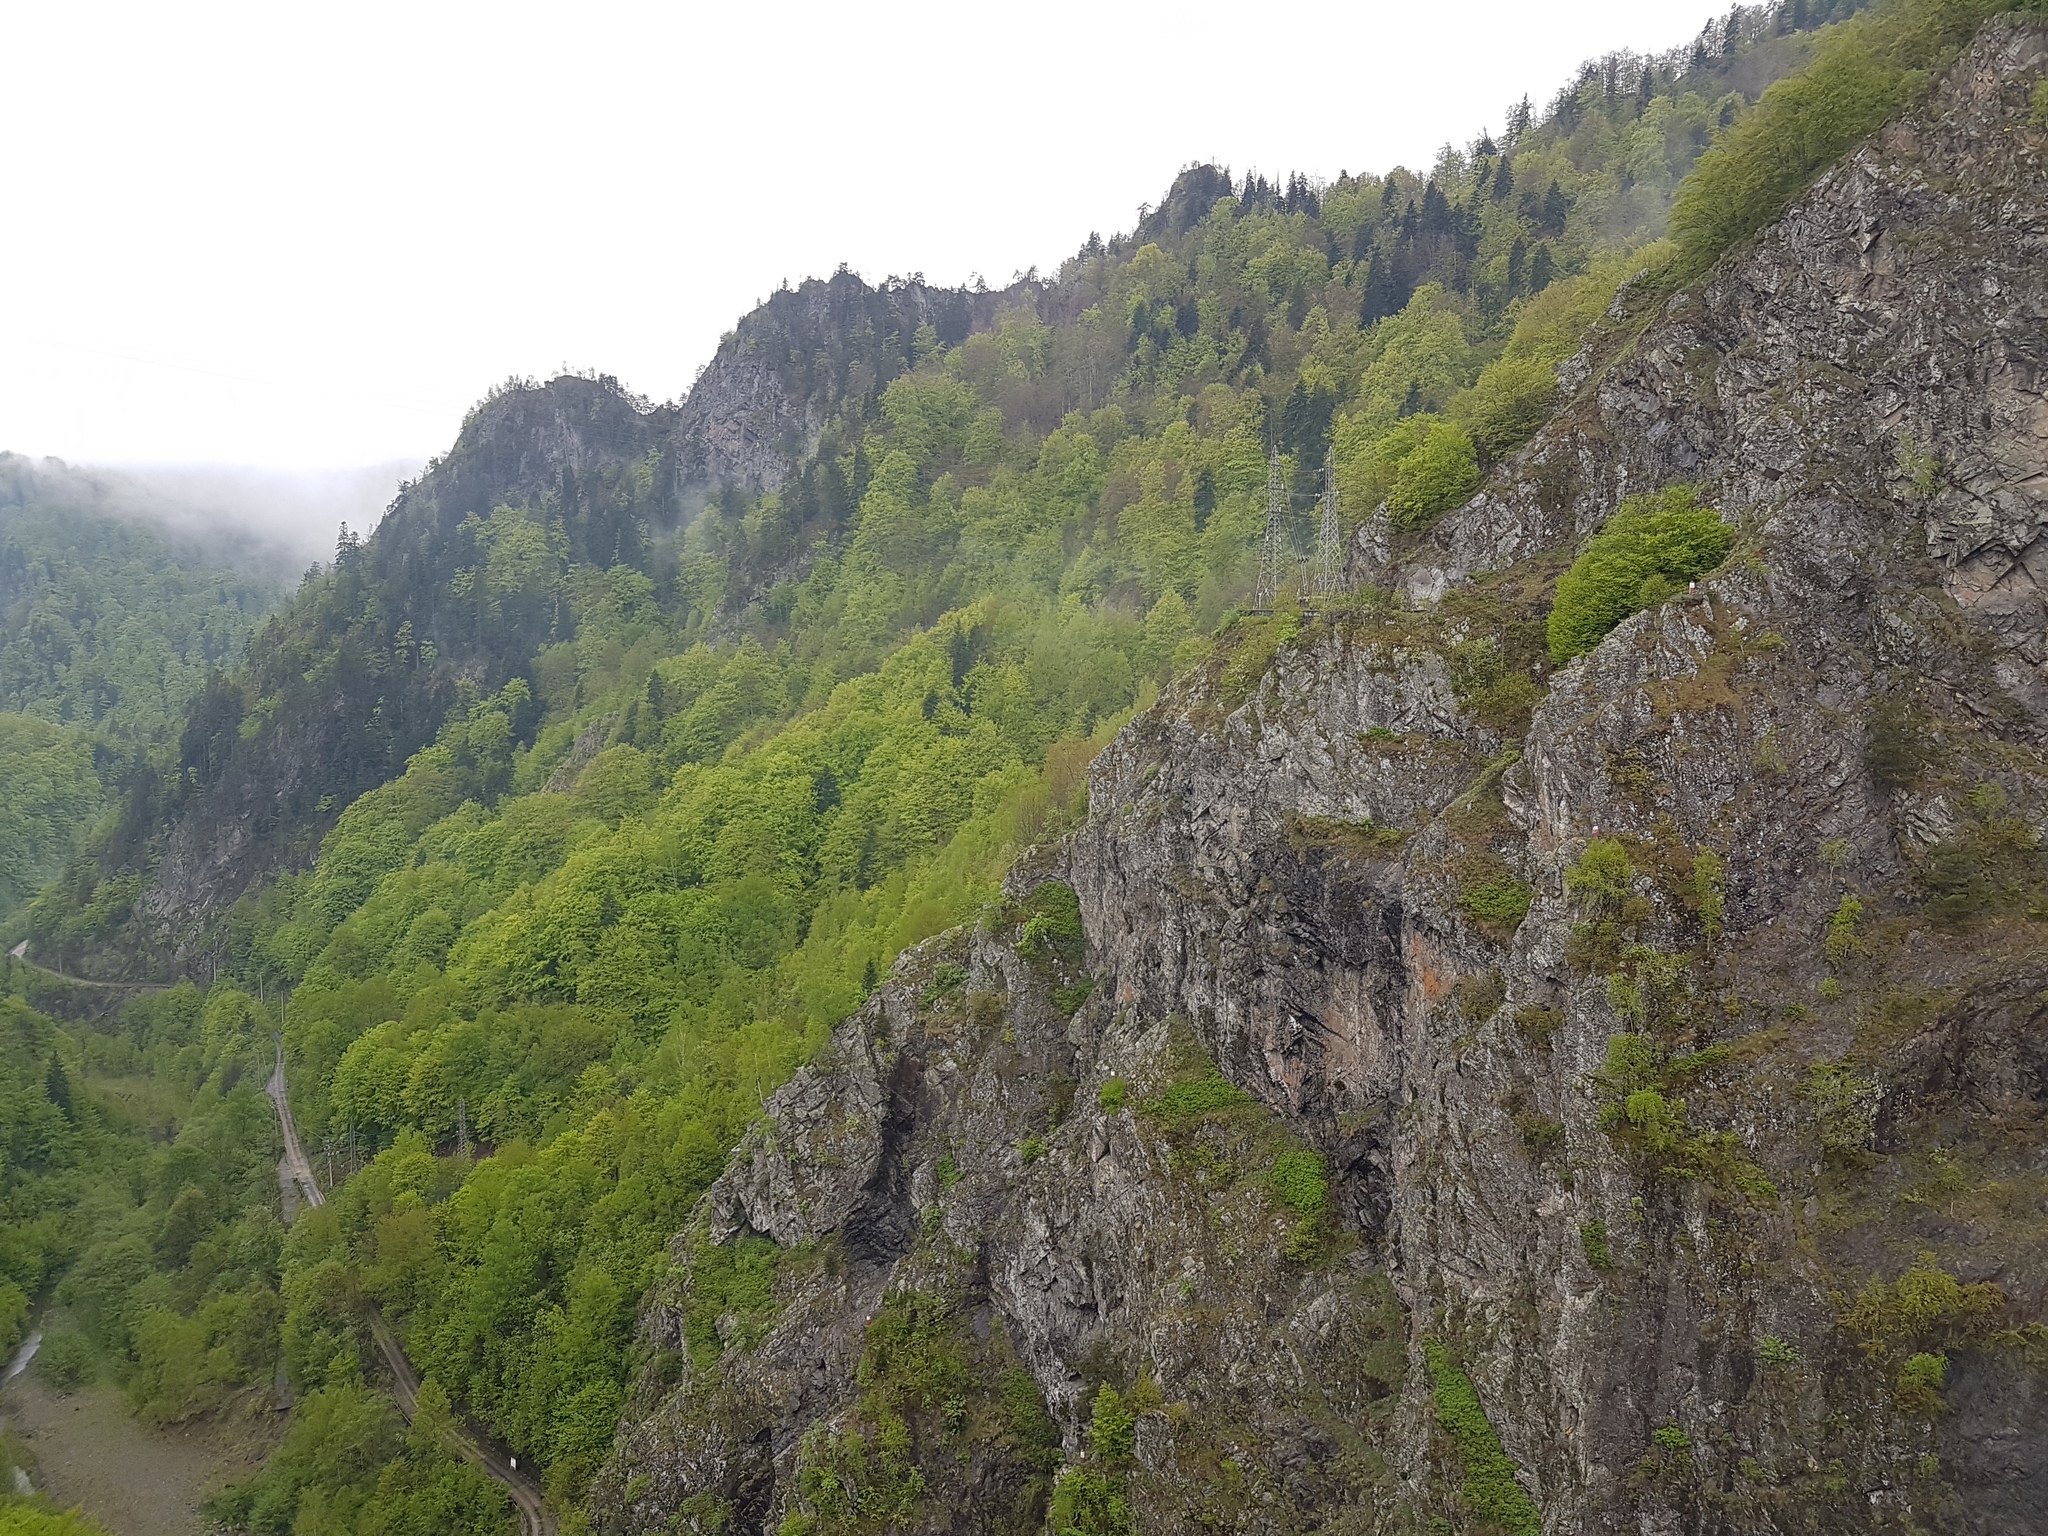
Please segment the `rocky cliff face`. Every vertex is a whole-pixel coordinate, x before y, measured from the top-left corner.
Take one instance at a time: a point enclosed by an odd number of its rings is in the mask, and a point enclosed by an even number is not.
[[[998,305],[1020,294],[936,288],[915,280],[874,288],[844,269],[829,280],[807,280],[796,289],[780,291],[747,315],[721,345],[666,426],[679,480],[700,489],[730,484],[749,490],[780,490],[795,468],[817,448],[822,429],[847,400],[873,395],[914,362],[917,331],[928,325],[939,342],[951,346],[992,323]]]
[[[1377,594],[1340,613],[1250,621],[1097,760],[1086,827],[1015,873],[1004,912],[916,952],[780,1095],[697,1216],[643,1321],[648,1366],[591,1510],[604,1530],[1040,1530],[1105,1530],[1650,1532],[2048,1529],[2048,1331],[2048,653],[2048,179],[2028,97],[2048,69],[2048,31],[1995,23],[1926,102],[1824,179],[1775,231],[1686,293],[1628,295],[1574,372],[1575,400],[1487,492],[1409,549],[1360,542],[1353,568]],[[1556,576],[1627,495],[1688,481],[1737,531],[1729,562],[1553,674],[1536,639]]]

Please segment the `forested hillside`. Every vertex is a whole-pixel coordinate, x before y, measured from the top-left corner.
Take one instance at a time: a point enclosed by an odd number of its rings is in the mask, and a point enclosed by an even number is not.
[[[706,1369],[772,1319],[769,1245],[676,1238],[764,1102],[878,986],[904,948],[1001,907],[1000,879],[1021,851],[1073,831],[1086,811],[1089,761],[1174,678],[1208,659],[1232,708],[1250,696],[1301,610],[1298,574],[1272,620],[1247,624],[1275,462],[1295,559],[1307,554],[1327,463],[1345,525],[1410,543],[1499,472],[1583,381],[1566,366],[1590,337],[1625,346],[1622,292],[1667,292],[1779,212],[1810,176],[1924,85],[1979,17],[1926,0],[1949,30],[1891,52],[1834,97],[1841,61],[1879,33],[1819,0],[1777,11],[1739,9],[1672,55],[1596,60],[1551,100],[1418,170],[1271,179],[1191,166],[1129,236],[1090,239],[1056,274],[996,293],[811,280],[742,320],[686,402],[652,408],[604,377],[507,384],[472,411],[454,447],[221,667],[202,630],[176,736],[107,736],[137,745],[116,816],[27,915],[31,958],[82,974],[178,984],[100,1024],[62,1030],[21,1005],[19,1090],[76,1129],[8,1160],[35,1247],[0,1269],[27,1299],[53,1275],[76,1342],[52,1354],[127,1382],[142,1412],[175,1422],[266,1391],[280,1361],[297,1405],[283,1451],[218,1512],[251,1531],[497,1529],[497,1493],[383,1405],[358,1308],[380,1305],[443,1408],[470,1416],[539,1471],[571,1522],[611,1448],[636,1370],[635,1319],[678,1244],[698,1249],[674,1352]],[[1545,658],[1527,619],[1457,641],[1456,697],[1506,740],[1526,728]],[[280,1033],[298,1117],[335,1199],[284,1231],[268,1215],[269,1114],[254,1090]],[[1009,911],[1042,958],[1080,934],[1070,910]],[[1826,121],[1760,94],[1813,61]],[[1712,565],[1631,570],[1626,613]],[[1071,1019],[1094,985],[1076,970],[1049,997]],[[1529,893],[1489,864],[1509,932]],[[156,1119],[122,1124],[112,1107],[133,1083]],[[967,973],[948,961],[927,1000],[952,999]]]
[[[40,470],[17,455],[0,454],[0,918],[5,918],[63,868],[116,786],[184,728],[186,711],[213,673],[235,666],[258,619],[281,599],[286,583],[264,551],[233,557],[223,541],[210,547],[108,509],[83,496],[77,477]]]

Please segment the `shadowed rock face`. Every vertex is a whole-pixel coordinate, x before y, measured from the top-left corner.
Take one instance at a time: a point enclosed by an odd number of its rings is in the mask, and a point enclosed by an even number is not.
[[[1247,622],[1097,759],[1086,827],[1018,868],[1003,913],[917,950],[771,1106],[685,1234],[642,1323],[651,1361],[590,1508],[602,1530],[863,1530],[832,1490],[869,1489],[898,1530],[1039,1530],[1054,1477],[1107,1480],[1141,1531],[1393,1531],[1503,1527],[1565,1532],[2027,1530],[2048,1522],[2038,1330],[2048,1303],[2048,745],[2040,577],[2048,539],[2048,177],[2027,101],[2048,66],[2048,31],[1994,23],[1926,102],[1834,170],[1777,228],[1688,293],[1626,297],[1572,373],[1573,403],[1482,495],[1409,549],[1357,546],[1353,569],[1409,600]],[[1686,480],[1739,531],[1728,563],[1504,705],[1476,657],[1543,610],[1554,577],[1625,496]],[[719,1263],[745,1248],[773,1255],[775,1303],[716,1317]],[[1090,1406],[1105,1383],[1136,1413],[1129,1459],[1087,1460]],[[1469,1381],[1490,1431],[1454,1409]],[[1045,921],[1077,909],[1079,938]]]

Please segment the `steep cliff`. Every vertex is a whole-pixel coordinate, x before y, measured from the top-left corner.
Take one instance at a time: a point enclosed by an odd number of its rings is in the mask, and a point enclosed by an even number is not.
[[[1478,497],[1418,540],[1369,523],[1353,552],[1356,604],[1249,619],[1095,762],[1086,828],[1016,871],[1003,910],[912,955],[787,1088],[702,1207],[642,1319],[647,1366],[591,1511],[603,1530],[1036,1530],[1239,1531],[2048,1529],[2041,1342],[2048,1301],[2048,654],[2043,647],[2048,555],[2048,138],[2030,104],[2048,68],[2048,30],[1996,21],[1923,102],[1821,180],[1774,230],[1684,292],[1631,288],[1567,376],[1572,402]],[[1559,575],[1629,497],[1684,483],[1732,529],[1730,557],[1689,591],[1654,591],[1590,653],[1551,668],[1543,628]]]

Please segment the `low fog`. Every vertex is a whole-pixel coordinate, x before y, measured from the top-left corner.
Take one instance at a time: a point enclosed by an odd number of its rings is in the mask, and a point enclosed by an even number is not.
[[[421,473],[421,461],[399,460],[347,469],[294,471],[221,465],[73,465],[59,459],[0,451],[0,512],[16,506],[76,511],[152,524],[202,547],[209,557],[253,575],[289,581],[314,562],[331,560],[340,524],[366,534],[379,523],[402,482]]]

